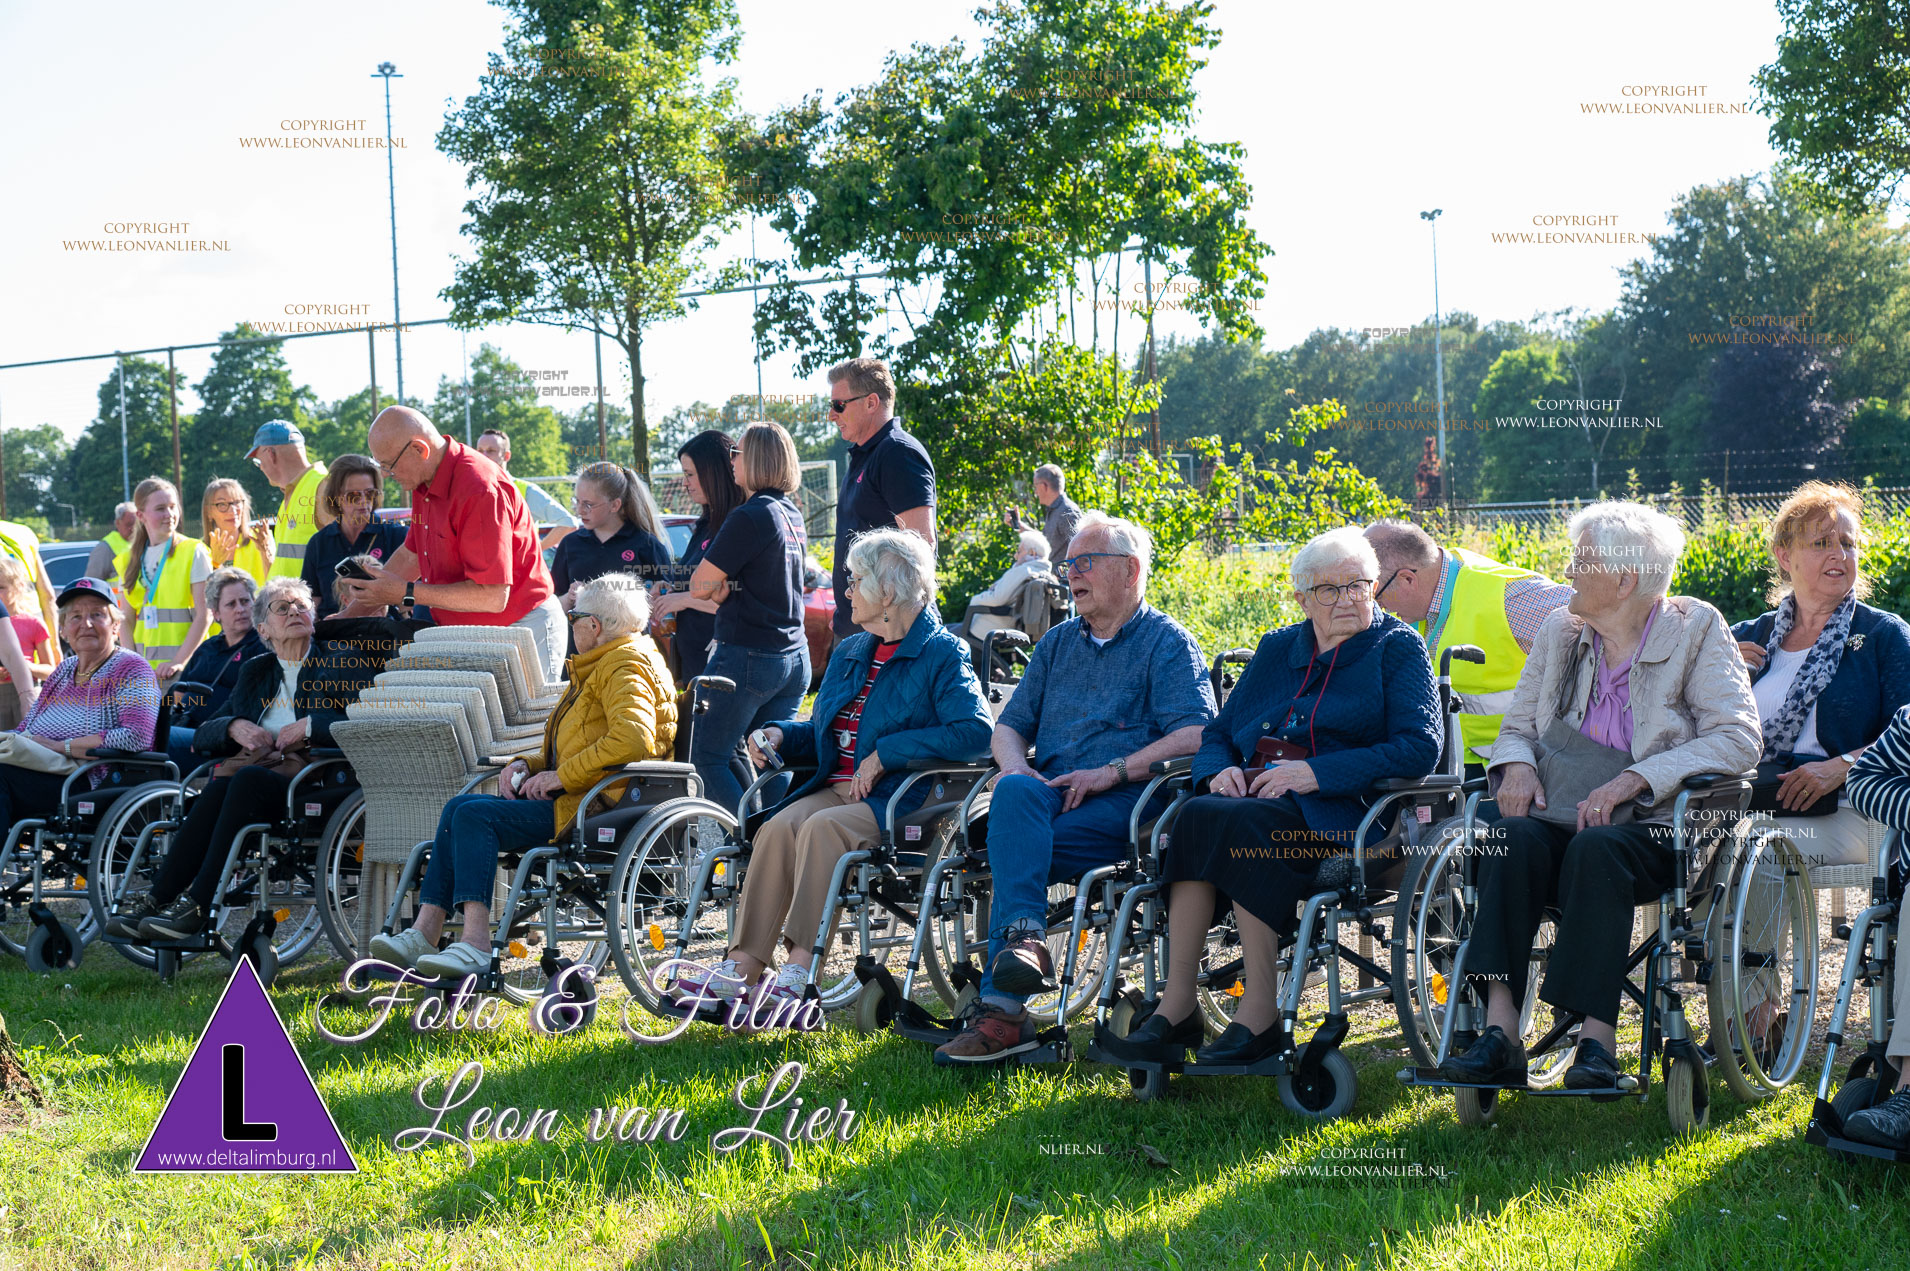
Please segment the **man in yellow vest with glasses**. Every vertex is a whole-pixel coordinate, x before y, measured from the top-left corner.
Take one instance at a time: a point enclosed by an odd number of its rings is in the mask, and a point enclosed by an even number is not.
[[[1502,564],[1460,548],[1442,549],[1422,528],[1407,522],[1382,520],[1363,531],[1380,562],[1377,601],[1401,619],[1414,624],[1425,641],[1436,671],[1445,647],[1473,644],[1485,652],[1484,665],[1454,660],[1451,665],[1452,680],[1463,701],[1461,728],[1468,776],[1482,775],[1535,636],[1547,616],[1570,601],[1573,590],[1531,571]]]
[[[318,501],[318,490],[327,473],[326,465],[309,460],[306,454],[303,433],[294,423],[276,419],[259,426],[248,458],[262,470],[270,484],[284,492],[274,533],[278,549],[266,577],[301,578],[307,542],[335,517]]]

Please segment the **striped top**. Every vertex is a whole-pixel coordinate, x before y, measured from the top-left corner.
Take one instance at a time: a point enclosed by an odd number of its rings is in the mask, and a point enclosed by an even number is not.
[[[45,682],[36,703],[19,725],[18,731],[56,742],[98,733],[104,736],[103,746],[137,752],[153,750],[161,694],[155,673],[145,659],[123,647],[114,652],[84,686],[76,683],[77,657],[66,658]],[[90,773],[90,785],[97,786],[108,772],[102,764]]]
[[[1846,791],[1852,806],[1862,814],[1900,832],[1897,843],[1897,859],[1902,866],[1910,869],[1910,832],[1910,808],[1910,705],[1898,709],[1877,741],[1866,748],[1847,776]]]

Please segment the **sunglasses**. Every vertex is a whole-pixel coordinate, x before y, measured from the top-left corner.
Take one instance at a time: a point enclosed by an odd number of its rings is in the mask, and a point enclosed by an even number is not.
[[[829,403],[829,413],[840,414],[851,404],[874,394],[861,394],[846,400],[831,399]]]
[[[601,625],[601,619],[595,614],[579,610],[574,610],[565,615],[573,628],[577,622],[586,618],[590,618],[597,619]]]

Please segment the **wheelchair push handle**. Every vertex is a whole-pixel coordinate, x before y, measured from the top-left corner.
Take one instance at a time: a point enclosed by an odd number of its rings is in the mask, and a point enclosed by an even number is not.
[[[1440,657],[1440,675],[1443,680],[1449,680],[1451,673],[1451,661],[1456,658],[1461,661],[1479,665],[1483,665],[1486,661],[1485,653],[1480,647],[1469,645],[1453,645],[1442,650]]]

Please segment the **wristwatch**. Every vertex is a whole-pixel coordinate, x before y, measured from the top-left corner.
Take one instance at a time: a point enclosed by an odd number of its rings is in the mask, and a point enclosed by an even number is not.
[[[1860,757],[1858,753],[1853,751],[1844,753],[1837,757],[1848,765],[1854,766]]]
[[[1127,762],[1124,756],[1110,761],[1108,766],[1115,770],[1118,784],[1128,782]]]
[[[408,606],[415,604],[414,590],[416,585],[415,581],[406,583],[404,594],[404,604]]]

